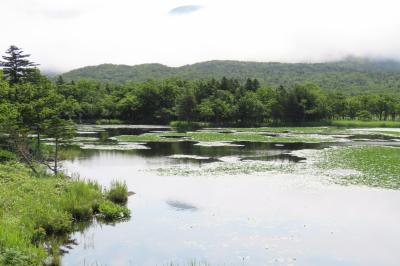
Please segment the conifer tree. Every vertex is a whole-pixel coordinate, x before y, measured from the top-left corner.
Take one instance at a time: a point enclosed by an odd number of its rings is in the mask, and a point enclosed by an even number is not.
[[[3,77],[12,85],[20,82],[24,79],[30,76],[31,73],[33,73],[37,64],[30,62],[27,58],[31,55],[27,54],[24,54],[23,50],[13,45],[12,44],[6,52],[7,55],[3,56],[2,57],[4,61],[0,61],[0,66],[3,67]]]

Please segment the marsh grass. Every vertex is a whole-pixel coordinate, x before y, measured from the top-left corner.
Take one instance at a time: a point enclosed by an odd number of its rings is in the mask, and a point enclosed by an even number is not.
[[[51,236],[68,234],[73,231],[77,222],[84,220],[91,220],[94,214],[112,219],[123,216],[129,218],[129,211],[126,207],[117,205],[109,201],[98,184],[81,180],[74,180],[63,177],[55,177],[42,173],[38,176],[33,176],[26,167],[19,163],[12,161],[0,164],[0,265],[42,265],[48,254],[43,246]],[[114,206],[113,213],[119,212],[119,216],[111,214],[110,208]],[[59,247],[55,245],[53,254]],[[109,208],[105,208],[100,206],[108,206]],[[58,258],[54,258],[55,263]]]
[[[76,181],[71,184],[66,190],[61,199],[61,208],[65,210],[70,213],[75,221],[88,220],[92,218],[94,214],[98,212],[100,203],[103,199],[101,188],[98,184],[92,182]]]
[[[112,181],[110,187],[106,192],[106,197],[111,201],[118,204],[124,204],[127,202],[128,198],[128,190],[127,186],[125,182],[114,180],[116,181]]]
[[[168,168],[161,168],[155,169],[159,174],[165,176],[173,176],[177,175],[182,176],[204,176],[227,175],[243,175],[268,172],[291,173],[296,169],[296,163],[269,163],[259,161],[261,162],[250,162],[220,163],[210,164],[209,166],[200,168],[182,167],[176,166]]]
[[[116,137],[118,141],[131,142],[175,142],[177,141],[176,137],[186,138],[188,140],[202,142],[234,141],[266,142],[318,142],[321,140],[320,138],[303,136],[303,135],[282,136],[278,136],[274,137],[261,134],[261,132],[248,132],[226,133],[215,132],[213,129],[209,131],[202,131],[182,133],[148,133],[140,135],[122,135]]]
[[[124,121],[117,119],[100,119],[96,120],[95,124],[98,125],[119,125],[124,123]]]
[[[363,128],[370,128],[368,127],[375,128],[379,127],[388,128],[400,128],[400,121],[372,121],[352,120],[334,120],[330,122],[331,127],[332,126],[340,127]]]
[[[337,178],[337,182],[344,184],[354,184],[393,189],[400,189],[400,147],[376,146],[351,146],[349,147],[342,147],[334,149],[329,149],[325,150],[321,160],[317,165],[323,169],[352,169],[361,173],[361,175],[350,175]]]

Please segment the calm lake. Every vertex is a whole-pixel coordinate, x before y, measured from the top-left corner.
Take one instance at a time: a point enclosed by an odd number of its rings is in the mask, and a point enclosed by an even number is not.
[[[112,148],[114,136],[121,135],[140,134],[151,131],[165,131],[169,128],[143,126],[139,127],[104,127],[97,131],[88,129],[80,132],[80,140],[85,144],[71,150],[72,158],[63,162],[63,167],[67,173],[94,180],[105,186],[115,179],[126,181],[129,190],[137,193],[129,198],[128,205],[132,213],[130,220],[110,225],[95,223],[83,231],[71,235],[76,244],[63,256],[62,265],[188,265],[193,262],[199,265],[400,265],[400,191],[352,185],[346,186],[325,181],[320,172],[311,170],[295,172],[273,171],[240,173],[224,172],[224,168],[248,162],[284,165],[305,165],[309,159],[302,153],[337,145],[357,145],[361,142],[394,145],[400,144],[392,139],[382,139],[371,136],[348,136],[348,142],[294,143],[235,142],[230,145],[201,145],[177,138],[175,142],[155,142],[140,144],[135,147]],[[219,167],[220,171],[208,171],[212,165]]]

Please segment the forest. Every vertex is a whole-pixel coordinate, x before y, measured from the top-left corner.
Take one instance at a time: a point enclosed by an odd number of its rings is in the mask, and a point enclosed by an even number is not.
[[[246,82],[246,78],[257,79],[262,86],[275,88],[281,86],[290,87],[297,84],[311,83],[317,85],[324,90],[334,92],[340,92],[347,95],[366,93],[398,92],[400,88],[400,63],[396,61],[349,57],[340,61],[319,63],[274,63],[231,61],[216,60],[177,67],[170,67],[159,64],[144,64],[132,66],[123,65],[105,64],[80,68],[61,74],[66,81],[76,80],[84,78],[90,78],[105,83],[123,84],[131,80],[142,82],[152,79],[162,79],[174,77],[186,80],[209,80],[213,78],[221,81],[222,77],[237,79],[242,83]]]
[[[25,71],[13,76],[5,66],[1,77],[0,90],[1,108],[9,115],[13,114],[18,121],[38,133],[43,129],[48,127],[48,123],[57,123],[48,121],[47,117],[79,122],[95,122],[103,119],[131,123],[166,124],[176,120],[196,122],[206,122],[216,125],[230,125],[247,126],[286,123],[302,123],[329,120],[347,119],[370,120],[398,120],[400,116],[400,94],[387,92],[349,95],[321,89],[317,84],[307,83],[284,86],[269,87],[261,85],[257,79],[248,78],[243,82],[237,79],[223,77],[219,80],[214,79],[202,80],[187,80],[176,78],[149,80],[142,82],[129,81],[121,85],[101,82],[91,79],[83,79],[67,81],[60,75],[54,82],[41,74],[33,63]],[[21,50],[9,51],[12,57]]]
[[[388,120],[398,119],[400,112],[399,95],[390,93],[347,95],[324,91],[315,84],[300,84],[288,87],[281,86],[274,88],[261,86],[257,79],[248,79],[243,84],[235,79],[223,78],[219,80],[187,81],[175,78],[160,80],[151,80],[143,82],[128,82],[123,85],[113,85],[101,83],[93,80],[83,79],[66,83],[59,77],[54,87],[55,92],[71,102],[73,109],[70,113],[72,119],[79,121],[94,121],[100,119],[118,119],[132,123],[157,123],[166,124],[171,121],[178,120],[207,122],[218,124],[255,125],[265,123],[291,122],[298,123],[333,119]]]

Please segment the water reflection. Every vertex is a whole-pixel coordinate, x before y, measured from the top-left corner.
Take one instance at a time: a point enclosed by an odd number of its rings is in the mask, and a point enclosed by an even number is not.
[[[166,203],[174,209],[178,211],[185,211],[187,210],[192,211],[196,211],[197,209],[198,208],[188,203],[182,202],[183,201],[171,200],[167,200]]]

